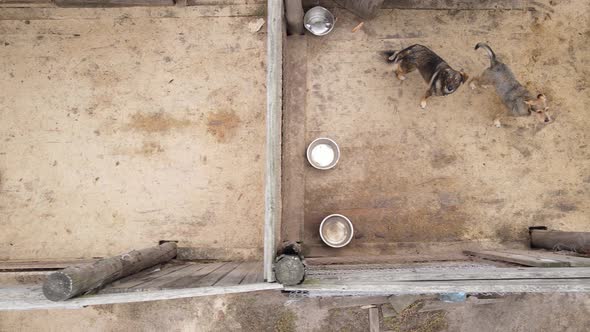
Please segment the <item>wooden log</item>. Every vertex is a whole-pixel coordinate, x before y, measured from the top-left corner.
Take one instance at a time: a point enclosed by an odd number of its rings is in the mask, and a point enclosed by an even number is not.
[[[590,254],[590,232],[574,232],[556,231],[532,229],[530,233],[531,247],[536,248],[542,248],[550,250],[567,250],[585,254]]]
[[[287,31],[288,35],[300,35],[304,34],[304,13],[302,4],[302,0],[284,0],[285,4],[285,16],[287,23]]]
[[[277,260],[275,267],[275,272],[276,278],[278,282],[284,285],[296,285],[302,282],[304,278],[305,274],[305,268],[301,260],[298,256],[292,255],[281,255]]]
[[[371,19],[376,17],[378,11],[381,7],[384,1],[385,0],[343,0],[343,6],[348,9],[353,13],[358,16],[365,19]]]
[[[62,301],[90,291],[98,288],[123,277],[128,276],[155,265],[168,261],[176,256],[176,243],[168,242],[161,245],[137,251],[132,251],[119,256],[103,259],[91,264],[84,264],[69,267],[61,271],[55,272],[48,277],[43,286],[43,292],[46,298],[52,301]]]
[[[305,157],[306,143],[306,133],[305,128],[306,118],[307,74],[307,36],[291,35],[286,38],[284,54],[283,80],[284,104],[283,110],[282,165],[282,209],[281,238],[287,241],[303,241],[305,201],[305,171],[308,162]]]

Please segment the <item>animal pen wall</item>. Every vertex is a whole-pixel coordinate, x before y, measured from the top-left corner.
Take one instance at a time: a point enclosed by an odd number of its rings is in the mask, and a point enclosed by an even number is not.
[[[285,242],[300,242],[307,271],[307,282],[285,289],[328,294],[452,292],[457,291],[588,291],[590,273],[583,258],[521,251],[529,248],[529,227],[538,225],[561,231],[588,232],[589,191],[587,94],[588,16],[574,6],[514,1],[474,2],[386,1],[374,19],[361,19],[331,0],[303,2],[306,9],[319,3],[338,17],[333,31],[324,37],[285,34],[282,2],[189,3],[147,8],[56,8],[52,5],[0,9],[0,63],[5,76],[0,82],[3,144],[0,153],[0,258],[11,264],[105,257],[167,241],[177,241],[180,260],[110,286],[109,295],[123,288],[148,297],[126,297],[125,301],[148,300],[219,293],[232,270],[232,286],[252,279],[257,286],[240,291],[260,289],[260,268],[237,261],[261,261],[264,252],[265,280],[272,281],[276,250]],[[420,43],[434,49],[454,67],[475,75],[487,66],[488,58],[472,49],[478,41],[488,41],[527,87],[547,94],[555,121],[547,126],[527,118],[507,118],[499,129],[492,122],[502,105],[494,92],[464,87],[446,98],[432,98],[424,111],[417,106],[425,88],[416,73],[400,84],[380,52]],[[325,247],[318,234],[319,222],[332,212],[347,215],[355,226],[355,236],[349,245],[339,250]],[[333,170],[320,171],[309,166],[305,157],[306,146],[317,137],[331,137],[341,146],[341,160]],[[224,273],[209,280],[206,291],[186,291],[216,269],[186,260],[213,260]],[[71,306],[111,302],[89,298],[66,301]],[[175,279],[161,280],[169,271]]]

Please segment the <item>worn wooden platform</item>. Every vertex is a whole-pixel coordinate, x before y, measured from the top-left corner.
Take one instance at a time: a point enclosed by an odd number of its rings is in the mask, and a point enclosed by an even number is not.
[[[165,289],[175,289],[220,286],[230,286],[260,283],[264,281],[263,277],[262,262],[222,262],[206,263],[184,262],[173,262],[160,267],[145,270],[139,273],[117,281],[98,292],[102,294],[160,290]]]
[[[100,290],[98,294],[82,296],[65,301],[53,302],[46,299],[43,295],[39,280],[33,283],[21,284],[14,282],[2,284],[0,288],[0,311],[7,310],[46,309],[55,308],[78,308],[91,305],[137,302],[203,296],[257,291],[275,289],[282,289],[282,285],[278,284],[265,283],[263,277],[262,262],[223,262],[201,263],[193,262],[173,261],[167,264],[148,269],[113,283]],[[36,271],[37,280],[44,276],[38,276]],[[19,274],[18,278],[22,280],[23,276]]]
[[[338,269],[325,269],[313,266],[308,268],[305,282],[301,285],[285,287],[286,291],[306,291],[316,295],[323,294],[428,294],[452,292],[480,293],[495,292],[590,292],[590,267],[549,268],[515,267],[497,267],[483,263],[474,263],[456,262],[447,264],[438,263],[421,266],[349,266]]]
[[[575,256],[564,254],[559,254],[542,250],[519,250],[512,249],[508,250],[493,250],[471,251],[465,251],[466,254],[484,259],[514,263],[526,266],[543,267],[590,267],[590,258]]]

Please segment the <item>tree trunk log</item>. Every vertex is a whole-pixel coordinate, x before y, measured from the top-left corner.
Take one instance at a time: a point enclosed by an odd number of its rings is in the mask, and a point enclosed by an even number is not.
[[[384,1],[385,0],[344,0],[342,3],[344,7],[348,9],[355,14],[364,19],[371,19],[377,17],[377,12],[381,7]]]
[[[43,292],[47,299],[54,301],[62,301],[101,287],[116,280],[135,273],[158,264],[166,262],[175,257],[177,252],[176,243],[168,242],[158,246],[130,252],[117,256],[100,260],[90,264],[84,264],[68,267],[61,271],[55,272],[49,275],[43,286]]]
[[[304,15],[302,3],[302,0],[284,0],[285,4],[285,15],[287,23],[287,31],[288,35],[300,35],[304,34]]]
[[[538,230],[534,229],[530,231],[531,243],[531,247],[536,248],[542,248],[550,250],[567,250],[585,254],[590,254],[590,232],[570,232],[560,231]]]

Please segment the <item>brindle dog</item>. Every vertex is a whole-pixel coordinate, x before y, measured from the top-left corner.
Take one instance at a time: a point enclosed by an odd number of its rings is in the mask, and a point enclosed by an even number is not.
[[[445,96],[453,93],[468,79],[467,75],[461,71],[454,70],[439,56],[431,50],[423,45],[416,44],[399,51],[394,51],[386,52],[389,62],[393,62],[393,68],[397,78],[401,80],[405,80],[405,74],[409,73],[417,69],[428,85],[428,89],[422,99],[420,105],[422,108],[426,108],[426,99],[432,96]]]
[[[514,116],[528,116],[534,113],[541,122],[548,123],[552,121],[548,111],[547,101],[544,94],[538,94],[535,98],[523,85],[519,83],[510,69],[507,65],[497,60],[496,56],[492,49],[486,44],[480,42],[475,47],[476,50],[480,48],[485,49],[490,59],[490,66],[479,76],[472,79],[469,86],[474,90],[476,87],[476,83],[481,86],[493,85],[508,110],[509,115]],[[497,127],[502,126],[498,116],[494,122]]]

